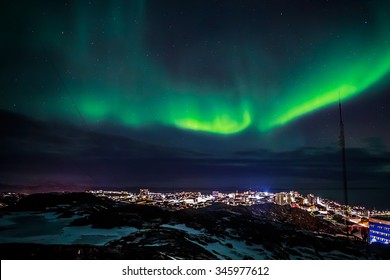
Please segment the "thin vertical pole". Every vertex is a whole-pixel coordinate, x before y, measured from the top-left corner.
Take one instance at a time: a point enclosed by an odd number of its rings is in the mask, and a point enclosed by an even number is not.
[[[347,181],[346,160],[345,142],[344,129],[344,125],[342,115],[342,109],[341,105],[340,96],[339,97],[339,120],[340,120],[339,124],[340,128],[339,143],[341,149],[342,165],[343,182],[344,194],[344,203],[346,208],[345,211],[345,222],[346,226],[347,236],[349,235],[347,221],[349,220],[348,205],[349,205],[348,200],[348,190]]]

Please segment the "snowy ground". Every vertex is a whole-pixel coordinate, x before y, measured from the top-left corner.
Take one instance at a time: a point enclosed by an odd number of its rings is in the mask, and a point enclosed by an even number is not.
[[[173,224],[175,225],[169,224],[162,224],[161,227],[169,228],[179,230],[184,231],[189,234],[196,234],[194,235],[204,234],[204,231],[193,229],[195,228],[188,227],[184,224]]]
[[[19,212],[6,215],[0,218],[0,243],[9,243],[13,242],[22,243],[60,244],[80,244],[103,245],[108,242],[114,240],[119,239],[138,230],[133,227],[125,227],[109,229],[102,229],[92,228],[90,225],[86,226],[68,226],[73,220],[80,217],[64,218],[58,218],[59,214],[52,212],[45,213],[29,212]]]
[[[258,259],[263,256],[265,260],[268,256],[263,249],[262,246],[251,246],[246,244],[245,242],[234,239],[228,238],[223,238],[212,236],[211,239],[215,241],[213,242],[207,243],[207,245],[198,242],[189,238],[185,238],[189,241],[200,246],[214,255],[220,259],[243,259],[247,257]],[[189,227],[184,224],[163,224],[162,227],[170,228],[174,229],[181,230],[191,235],[197,235],[201,239],[202,235],[207,237],[209,241],[210,237],[204,230],[197,230],[193,228]]]

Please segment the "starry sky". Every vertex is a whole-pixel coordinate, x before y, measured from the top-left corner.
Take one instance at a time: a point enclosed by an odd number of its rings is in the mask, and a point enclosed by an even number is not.
[[[338,143],[338,100],[342,101],[346,137],[348,174],[351,203],[388,208],[389,204],[383,197],[390,197],[390,130],[388,125],[390,100],[390,6],[387,1],[351,0],[301,0],[297,1],[277,0],[208,0],[186,1],[172,0],[92,1],[8,1],[1,10],[1,72],[0,105],[1,121],[0,182],[3,189],[20,189],[30,191],[73,189],[95,186],[118,188],[144,186],[158,190],[201,189],[205,190],[252,189],[273,191],[294,189],[303,192],[311,192],[342,201],[342,192],[340,154]]]

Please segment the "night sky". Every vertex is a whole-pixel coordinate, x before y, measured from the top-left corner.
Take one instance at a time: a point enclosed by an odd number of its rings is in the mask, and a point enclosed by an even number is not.
[[[350,203],[389,209],[390,178],[390,2],[361,0],[318,0],[314,1],[244,0],[146,0],[118,1],[9,1],[2,5],[0,21],[1,39],[0,113],[1,117],[0,185],[3,190],[28,191],[51,191],[103,187],[121,189],[142,186],[155,190],[258,190],[275,191],[295,189],[303,193],[313,192],[339,201],[343,199],[339,141],[338,101],[341,97],[345,125]]]

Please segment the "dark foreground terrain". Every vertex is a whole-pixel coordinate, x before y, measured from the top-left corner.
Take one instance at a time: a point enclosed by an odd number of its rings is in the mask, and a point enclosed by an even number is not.
[[[329,222],[319,219],[300,209],[270,204],[257,205],[249,207],[239,206],[235,207],[219,204],[199,209],[189,209],[170,211],[156,207],[116,203],[106,199],[98,198],[88,193],[75,193],[55,194],[51,193],[28,195],[0,210],[0,259],[7,259],[390,259],[390,247],[369,245],[360,241],[350,240],[341,236],[343,232],[340,227]]]

